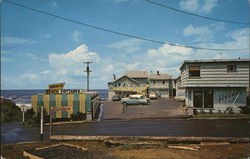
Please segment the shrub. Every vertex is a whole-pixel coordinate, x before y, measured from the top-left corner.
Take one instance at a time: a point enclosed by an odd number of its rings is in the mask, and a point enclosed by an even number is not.
[[[250,106],[239,106],[240,110],[241,108],[240,113],[245,114],[250,114]]]
[[[226,113],[229,114],[234,114],[233,109],[232,107],[227,107],[226,109]]]
[[[205,109],[201,109],[201,114],[205,114],[207,113],[203,110]]]
[[[197,109],[193,109],[193,113],[194,115],[198,115],[198,113]]]
[[[209,114],[213,114],[213,110],[211,109],[209,109]]]
[[[75,121],[84,120],[86,119],[86,114],[85,113],[77,112],[76,114],[72,113],[71,116],[71,120]]]

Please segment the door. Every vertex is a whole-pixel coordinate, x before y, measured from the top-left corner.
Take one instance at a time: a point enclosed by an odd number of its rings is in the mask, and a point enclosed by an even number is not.
[[[193,92],[193,106],[195,107],[202,108],[203,99],[202,92],[203,91],[199,91],[197,90]]]
[[[204,108],[213,108],[213,90],[205,90],[204,93]]]

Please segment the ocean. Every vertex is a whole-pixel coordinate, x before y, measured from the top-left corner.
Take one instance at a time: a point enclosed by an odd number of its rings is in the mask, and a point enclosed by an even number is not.
[[[31,104],[31,95],[34,95],[45,92],[43,91],[45,90],[1,90],[1,98],[3,98],[8,99],[17,104]],[[90,90],[97,92],[103,100],[107,99],[108,97],[108,90],[106,89],[96,89],[94,90]]]

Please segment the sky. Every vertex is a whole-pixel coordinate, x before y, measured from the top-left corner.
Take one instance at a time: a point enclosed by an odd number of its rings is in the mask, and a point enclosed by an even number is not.
[[[113,80],[113,73],[118,77],[122,76],[125,71],[131,70],[152,71],[155,73],[158,71],[163,74],[169,74],[174,78],[179,76],[180,72],[179,68],[184,60],[214,59],[249,58],[249,25],[237,24],[215,21],[201,18],[181,13],[158,6],[143,0],[8,0],[16,3],[52,14],[99,27],[140,37],[176,44],[207,48],[232,49],[246,49],[244,50],[217,51],[207,50],[202,50],[165,44],[160,44],[124,36],[85,26],[53,17],[11,4],[4,0],[0,0],[1,10],[1,89],[47,89],[49,84],[65,82],[65,89],[86,89],[86,65],[82,62],[89,61],[93,62],[90,66],[90,89],[107,89],[107,83]],[[152,1],[191,13],[214,18],[249,23],[250,19],[250,0],[152,0]]]

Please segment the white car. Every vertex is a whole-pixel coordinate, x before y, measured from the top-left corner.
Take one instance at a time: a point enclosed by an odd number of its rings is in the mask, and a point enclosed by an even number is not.
[[[157,94],[153,92],[149,94],[149,98],[152,99],[157,99]]]

